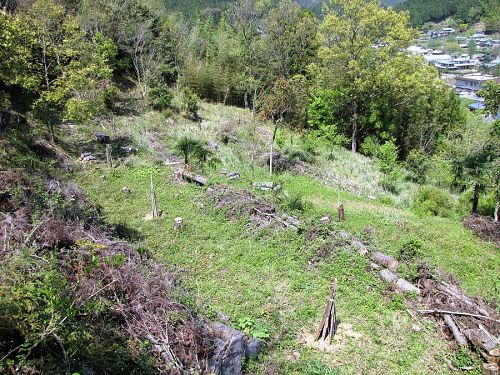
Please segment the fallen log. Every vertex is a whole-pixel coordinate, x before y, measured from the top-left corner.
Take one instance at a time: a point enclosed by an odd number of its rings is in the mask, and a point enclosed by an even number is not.
[[[379,273],[380,277],[385,281],[390,284],[394,285],[397,290],[408,293],[411,292],[418,294],[420,294],[420,289],[414,285],[407,281],[399,277],[394,273],[387,269],[382,269]]]
[[[492,321],[500,324],[500,320],[495,319],[488,316],[457,311],[439,310],[417,310],[418,313],[423,314],[443,314],[456,315],[467,316]]]
[[[409,282],[401,278],[399,278],[396,282],[395,284],[397,289],[404,292],[409,293],[414,293],[418,295],[420,294],[420,289],[416,286]]]
[[[393,283],[397,281],[398,280],[398,276],[392,272],[386,269],[382,269],[379,273],[382,279],[388,283]]]
[[[208,181],[207,178],[204,177],[200,175],[196,175],[187,171],[183,170],[185,171],[182,171],[182,175],[183,179],[196,183],[202,186],[206,185]]]
[[[473,308],[477,311],[479,311],[482,315],[486,316],[490,316],[490,313],[476,303],[469,297],[467,296],[455,286],[450,284],[444,283],[438,283],[436,286],[437,289],[442,292],[456,299],[464,304]]]
[[[465,336],[462,333],[459,328],[454,321],[451,315],[447,314],[444,314],[444,321],[448,327],[451,331],[455,339],[459,346],[466,346],[467,344],[467,340]]]
[[[498,339],[489,333],[485,328],[480,325],[480,328],[472,329],[468,329],[464,331],[465,336],[478,348],[488,353],[493,350],[497,348],[499,344]]]
[[[380,252],[373,252],[372,255],[372,260],[376,263],[380,265],[384,266],[388,268],[392,271],[394,271],[398,268],[399,264],[399,262],[391,256],[384,254]]]

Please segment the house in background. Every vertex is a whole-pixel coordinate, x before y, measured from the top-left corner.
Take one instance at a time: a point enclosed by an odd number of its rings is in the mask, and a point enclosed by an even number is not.
[[[478,73],[468,74],[461,76],[455,76],[455,89],[458,91],[463,91],[476,93],[480,89],[484,88],[485,83],[489,81],[494,81],[500,83],[500,77],[495,77],[491,75]]]

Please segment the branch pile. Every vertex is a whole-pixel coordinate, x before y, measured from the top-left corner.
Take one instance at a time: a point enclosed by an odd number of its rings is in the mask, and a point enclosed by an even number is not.
[[[234,189],[228,186],[212,186],[206,190],[206,197],[211,203],[215,209],[223,211],[227,218],[233,220],[240,220],[247,217],[251,227],[261,228],[275,225],[282,228],[286,228],[297,229],[300,224],[299,220],[294,217],[278,212],[275,205],[257,197],[252,193],[245,189]]]

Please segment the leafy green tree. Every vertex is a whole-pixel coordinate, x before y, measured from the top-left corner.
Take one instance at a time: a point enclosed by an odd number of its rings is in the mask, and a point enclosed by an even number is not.
[[[500,111],[500,83],[496,83],[495,81],[489,81],[485,84],[483,89],[478,91],[478,95],[485,99],[486,111],[489,115],[496,116]]]
[[[183,112],[184,112],[186,116],[195,117],[197,117],[197,111],[198,113],[199,106],[198,102],[199,100],[197,96],[191,89],[187,88],[186,88],[182,90],[181,104],[181,108]]]
[[[327,13],[319,29],[318,38],[320,44],[319,53],[318,87],[323,88],[332,87],[341,92],[342,104],[348,114],[339,123],[345,132],[349,128],[352,152],[356,152],[363,125],[362,116],[367,110],[365,104],[372,94],[373,78],[378,69],[386,62],[399,53],[401,49],[407,47],[415,34],[407,25],[409,19],[407,13],[399,13],[391,9],[383,9],[376,0],[332,0],[329,5]]]
[[[40,83],[40,78],[36,69],[36,66],[32,60],[32,54],[36,43],[35,36],[27,24],[17,17],[11,15],[0,9],[0,82],[8,86],[18,86],[28,90],[33,91],[37,89]]]
[[[481,195],[489,190],[498,192],[498,185],[500,177],[500,120],[487,122],[479,115],[474,115],[469,118],[466,128],[455,132],[450,138],[448,146],[448,155],[452,162],[455,179],[454,184],[462,190],[472,189],[471,208],[471,213],[476,213]]]
[[[289,0],[282,0],[270,13],[265,20],[264,24],[266,29],[266,39],[265,52],[269,59],[268,62],[269,71],[276,77],[282,76],[287,77],[299,74],[304,74],[307,66],[312,62],[316,54],[316,44],[317,22],[315,17],[311,11],[303,9],[297,4]]]

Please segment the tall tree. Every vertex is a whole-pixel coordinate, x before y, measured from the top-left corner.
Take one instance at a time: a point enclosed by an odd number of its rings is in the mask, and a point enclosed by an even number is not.
[[[318,39],[320,46],[318,55],[319,63],[318,87],[333,87],[342,92],[348,111],[348,116],[342,125],[350,127],[351,148],[354,153],[357,149],[360,135],[363,125],[360,120],[366,108],[366,103],[375,93],[371,91],[374,74],[387,61],[400,53],[401,49],[408,46],[415,34],[413,30],[407,26],[409,18],[407,13],[399,13],[391,9],[383,9],[377,0],[331,0],[323,22],[319,28]]]

